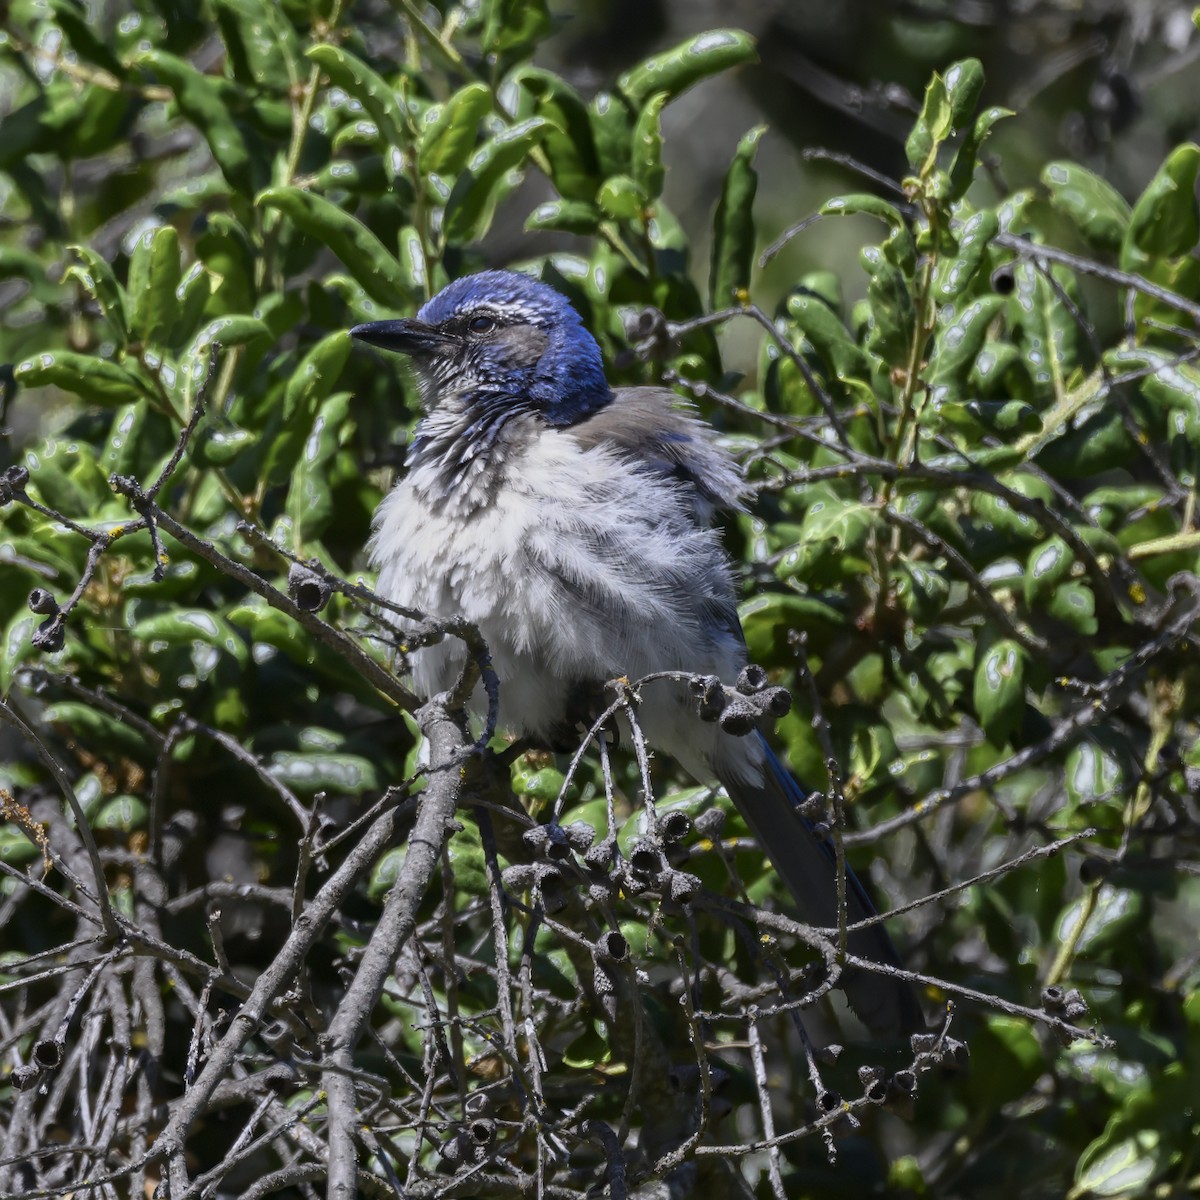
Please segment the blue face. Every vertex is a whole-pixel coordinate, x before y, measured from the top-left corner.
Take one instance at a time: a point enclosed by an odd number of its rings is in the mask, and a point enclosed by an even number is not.
[[[504,396],[512,400],[514,410],[536,410],[549,424],[566,426],[608,403],[610,396],[598,345],[566,298],[552,287],[527,276],[505,271],[486,271],[456,280],[423,306],[415,319],[375,323],[354,328],[353,335],[370,343],[411,355],[421,377],[427,403],[432,408],[451,399],[468,407],[480,404],[492,411]]]

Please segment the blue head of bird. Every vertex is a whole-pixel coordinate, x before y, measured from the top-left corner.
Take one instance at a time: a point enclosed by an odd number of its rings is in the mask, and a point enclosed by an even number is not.
[[[566,297],[547,284],[521,274],[493,269],[455,280],[423,306],[415,318],[362,324],[351,330],[352,336],[375,346],[407,354],[416,368],[426,409],[449,403],[468,411],[475,407],[491,412],[506,402],[514,410],[534,412],[550,425],[567,426],[608,402],[610,394],[598,345]]]

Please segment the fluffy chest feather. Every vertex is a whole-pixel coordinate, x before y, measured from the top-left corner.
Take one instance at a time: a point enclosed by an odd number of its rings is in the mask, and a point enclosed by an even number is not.
[[[733,611],[731,572],[714,532],[696,525],[690,491],[659,471],[638,466],[612,444],[583,445],[567,432],[541,427],[504,455],[489,460],[485,503],[468,503],[462,492],[447,489],[435,465],[417,465],[380,506],[371,548],[382,595],[436,617],[463,617],[480,627],[501,684],[501,724],[537,736],[561,727],[575,692],[624,674],[634,678],[660,670],[692,670],[727,675],[737,670],[743,653]],[[414,656],[413,679],[417,691],[428,695],[451,685],[462,663],[462,646],[450,638]]]

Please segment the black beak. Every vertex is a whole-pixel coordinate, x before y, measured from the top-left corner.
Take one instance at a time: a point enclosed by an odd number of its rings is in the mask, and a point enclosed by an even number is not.
[[[442,351],[451,339],[433,327],[415,319],[406,319],[375,322],[358,325],[350,330],[351,336],[368,344],[387,350],[415,356],[430,355]]]

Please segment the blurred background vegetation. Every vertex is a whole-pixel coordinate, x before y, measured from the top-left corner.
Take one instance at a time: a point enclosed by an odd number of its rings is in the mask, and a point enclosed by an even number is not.
[[[329,1094],[327,1041],[373,953],[382,904],[412,880],[413,856],[370,838],[393,818],[403,839],[438,773],[389,666],[392,640],[368,601],[332,584],[363,578],[371,515],[402,462],[416,399],[395,366],[349,346],[350,325],[414,309],[449,279],[486,265],[529,268],[568,292],[602,342],[614,382],[669,382],[693,399],[745,462],[757,501],[725,530],[745,577],[744,624],[752,655],[797,697],[775,732],[801,778],[824,790],[850,859],[886,908],[915,905],[892,925],[937,1031],[954,1001],[950,1034],[909,1047],[874,1047],[839,1006],[803,1009],[804,1033],[848,1049],[811,1060],[789,1004],[820,982],[801,937],[719,897],[787,912],[764,860],[724,801],[653,765],[658,810],[687,815],[668,844],[645,822],[638,765],[624,747],[610,767],[528,754],[470,776],[454,828],[355,1037],[353,1142],[363,1195],[466,1195],[682,1195],[1174,1196],[1195,1192],[1200,1053],[1195,498],[1200,441],[1197,33],[1189,6],[1170,3],[622,3],[186,0],[11,0],[0,33],[0,605],[0,866],[0,1195],[147,1194],[166,1176],[173,1195],[319,1195],[346,1126]],[[329,888],[344,867],[357,882],[318,922]],[[317,571],[318,618],[288,556]],[[262,995],[264,1019],[241,1032],[233,1014]],[[662,871],[630,867],[647,843]]]

